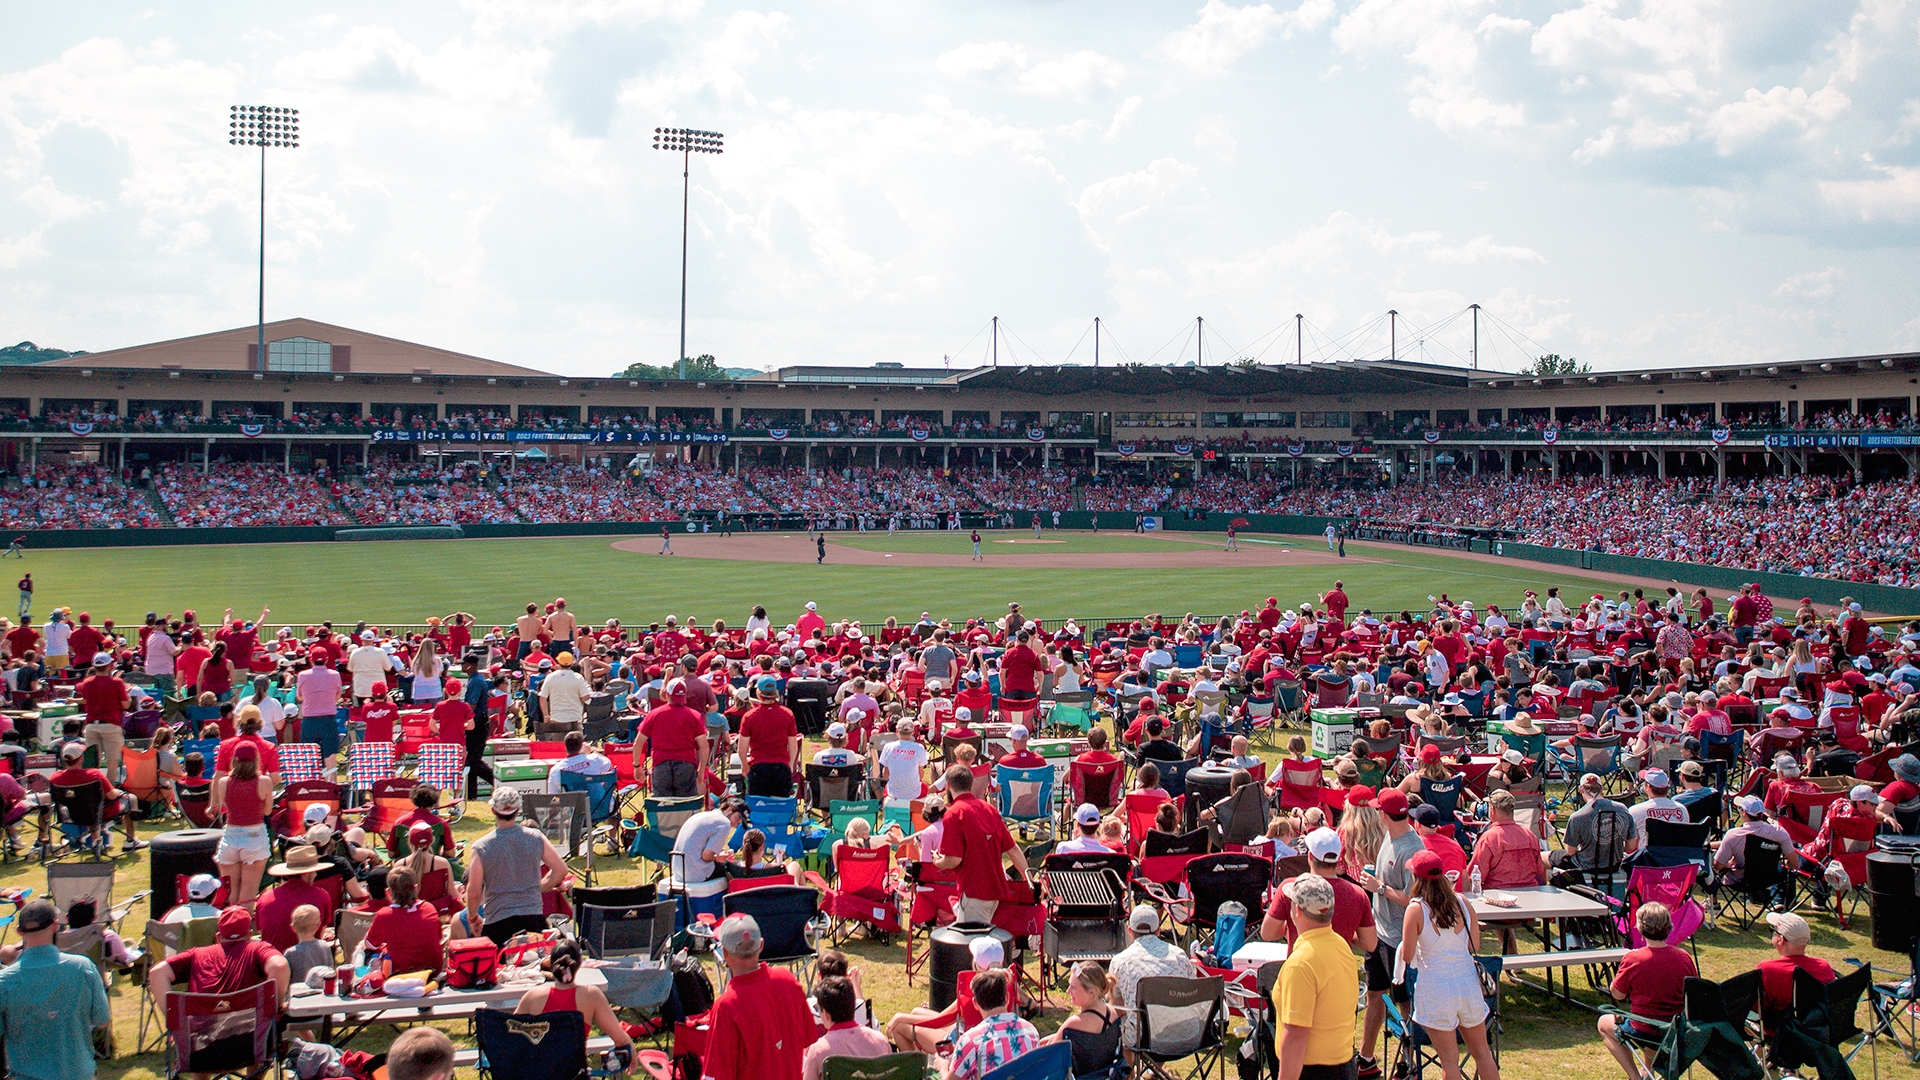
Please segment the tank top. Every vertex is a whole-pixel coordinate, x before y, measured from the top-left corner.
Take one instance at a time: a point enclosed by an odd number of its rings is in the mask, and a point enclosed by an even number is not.
[[[1122,1030],[1111,1014],[1103,1016],[1094,1009],[1083,1009],[1081,1015],[1093,1014],[1102,1024],[1100,1030],[1092,1032],[1069,1028],[1062,1028],[1062,1036],[1073,1050],[1073,1076],[1080,1077],[1110,1068],[1118,1058]]]
[[[227,824],[232,827],[254,827],[264,824],[265,802],[259,794],[258,779],[242,781],[229,777],[226,793]]]
[[[576,988],[571,986],[563,987],[555,986],[550,988],[543,1012],[579,1011],[576,1000]],[[591,1023],[582,1015],[583,1025],[589,1038],[591,1037]]]
[[[1422,899],[1420,903],[1426,925],[1418,940],[1418,963],[1423,979],[1431,972],[1437,975],[1443,971],[1449,975],[1472,971],[1477,961],[1473,958],[1466,933],[1466,920],[1463,913],[1450,930],[1440,930],[1435,923],[1431,907]]]
[[[475,841],[471,849],[484,863],[484,913],[486,922],[491,923],[518,916],[539,916],[543,911],[540,883],[545,837],[540,833],[519,824],[493,830]]]

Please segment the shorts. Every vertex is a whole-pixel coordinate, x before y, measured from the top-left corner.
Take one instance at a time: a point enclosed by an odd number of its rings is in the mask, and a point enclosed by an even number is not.
[[[264,862],[272,856],[271,843],[267,826],[263,824],[256,826],[226,826],[215,854],[215,862],[221,864]]]
[[[1376,949],[1364,957],[1364,966],[1367,980],[1366,991],[1372,993],[1392,992],[1394,1000],[1403,1003],[1409,999],[1405,985],[1396,986],[1393,982],[1393,976],[1397,946],[1381,942]]]
[[[651,794],[657,798],[687,798],[696,795],[695,763],[682,761],[667,761],[656,764],[650,773],[649,784]]]
[[[338,755],[340,748],[337,718],[332,715],[301,717],[301,740],[318,746],[322,759]]]
[[[1471,992],[1459,993],[1441,992],[1427,995],[1414,1002],[1413,1020],[1423,1027],[1438,1030],[1455,1030],[1463,1027],[1470,1028],[1484,1023],[1488,1016],[1489,1009],[1476,984]]]
[[[1354,1080],[1357,1076],[1357,1059],[1350,1057],[1347,1061],[1339,1064],[1303,1064],[1299,1075],[1301,1080]]]

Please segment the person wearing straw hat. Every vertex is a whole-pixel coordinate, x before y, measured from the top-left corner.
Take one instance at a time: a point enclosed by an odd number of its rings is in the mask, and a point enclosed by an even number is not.
[[[284,861],[269,867],[266,873],[281,880],[261,895],[255,907],[261,938],[283,954],[299,941],[292,925],[292,916],[295,909],[304,904],[311,904],[321,912],[323,925],[331,924],[334,904],[330,894],[316,884],[316,878],[326,866],[314,845],[302,844],[289,849]]]

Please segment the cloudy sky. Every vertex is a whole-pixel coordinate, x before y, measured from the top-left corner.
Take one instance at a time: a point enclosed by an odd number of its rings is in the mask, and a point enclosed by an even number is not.
[[[1206,319],[1206,361],[1294,359],[1298,313],[1308,359],[1385,356],[1395,308],[1401,357],[1467,363],[1470,303],[1482,304],[1481,366],[1511,370],[1545,350],[1608,367],[1771,360],[1920,348],[1920,0],[1307,0],[1269,4],[1060,0],[727,3],[679,0],[125,4],[6,4],[0,43],[0,337],[91,351],[249,324],[254,320],[258,158],[224,140],[230,103],[298,105],[303,147],[269,153],[267,318],[309,317],[566,373],[600,373],[677,354],[681,161],[649,147],[660,124],[724,131],[727,153],[692,163],[689,350],[741,367],[805,363],[968,365],[986,359],[988,319],[1002,317],[1002,362],[1091,362],[1091,319],[1103,317],[1102,362],[1192,359],[1194,317]]]

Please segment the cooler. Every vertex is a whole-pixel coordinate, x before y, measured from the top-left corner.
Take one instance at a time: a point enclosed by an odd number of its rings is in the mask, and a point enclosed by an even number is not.
[[[526,739],[510,738],[497,738],[488,740],[483,753],[486,757],[492,758],[494,762],[529,758],[531,754],[531,741]]]
[[[1054,790],[1057,800],[1061,793],[1067,790],[1069,767],[1074,755],[1074,740],[1065,739],[1030,740],[1029,748],[1047,761],[1055,773]]]
[[[558,762],[551,760],[536,760],[532,759],[516,760],[511,759],[498,762],[493,766],[496,778],[496,787],[516,790],[524,794],[546,792],[549,773]]]
[[[1259,940],[1245,942],[1232,956],[1231,965],[1234,970],[1255,970],[1267,963],[1286,960],[1289,950],[1285,942],[1270,942]]]
[[[1314,754],[1323,758],[1346,753],[1351,747],[1358,710],[1350,708],[1317,708],[1310,711],[1311,747]]]

